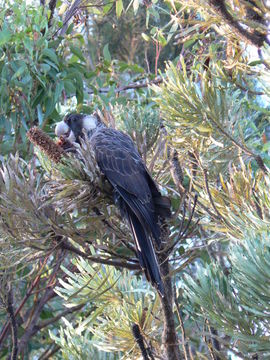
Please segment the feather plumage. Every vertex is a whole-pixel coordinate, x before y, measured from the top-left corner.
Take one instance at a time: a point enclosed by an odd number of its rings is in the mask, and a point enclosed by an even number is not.
[[[86,131],[88,137],[95,154],[97,162],[101,170],[113,187],[115,194],[118,199],[117,203],[121,210],[125,215],[129,223],[134,239],[137,251],[137,255],[141,266],[144,270],[147,278],[158,290],[163,296],[164,289],[160,273],[160,269],[152,241],[159,247],[161,242],[160,236],[161,232],[158,222],[158,216],[166,217],[170,217],[170,203],[169,199],[161,195],[154,181],[151,177],[140,155],[131,138],[122,132],[105,126],[97,116],[96,121],[96,128],[92,127],[94,123],[93,116],[88,117],[91,126],[87,126],[87,119],[85,115],[72,114],[65,118],[64,123],[68,125],[71,131],[68,135],[74,135],[78,143],[84,134],[83,127]],[[58,125],[58,129],[64,128],[66,132],[66,127],[62,125]]]

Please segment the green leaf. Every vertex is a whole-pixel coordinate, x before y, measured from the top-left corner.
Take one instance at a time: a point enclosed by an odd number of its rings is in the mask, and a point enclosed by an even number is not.
[[[111,62],[111,57],[109,49],[109,44],[106,44],[103,49],[103,51],[104,59],[109,62]]]
[[[56,64],[59,65],[58,57],[57,56],[54,50],[52,49],[47,48],[43,50],[42,55],[42,56],[47,57]]]
[[[161,32],[158,32],[157,38],[159,42],[163,47],[166,46],[167,42],[164,36]]]
[[[21,76],[24,72],[26,68],[26,64],[23,64],[14,74],[11,79],[12,80],[13,80]]]
[[[143,33],[141,35],[145,41],[149,42],[151,40],[149,36],[147,34]]]
[[[74,23],[71,23],[68,27],[67,32],[66,30],[66,35],[68,35],[72,33],[74,27]]]
[[[193,38],[189,40],[184,43],[184,49],[186,49],[192,46],[197,40],[197,38],[195,39]]]
[[[32,107],[35,108],[38,104],[42,103],[44,96],[45,98],[45,93],[44,89],[40,89],[42,90],[39,90],[37,94],[33,100]]]
[[[51,68],[50,65],[43,63],[40,65],[40,67],[43,73],[48,73],[49,72]]]
[[[83,53],[80,48],[76,46],[70,45],[70,49],[72,53],[78,57],[82,62],[85,62],[86,61],[84,56]]]
[[[45,101],[45,111],[44,118],[46,118],[53,112],[54,108],[55,105],[54,100],[52,97],[48,97]]]
[[[59,82],[56,84],[55,93],[54,91],[54,96],[55,102],[58,102],[60,99],[64,86],[63,82]]]
[[[167,42],[169,42],[173,35],[174,35],[178,28],[178,23],[176,20],[171,27],[168,34],[167,38]]]
[[[116,0],[116,14],[118,18],[120,17],[123,11],[123,4],[122,0]]]
[[[0,46],[1,46],[9,42],[11,38],[12,34],[9,30],[9,29],[6,28],[1,31],[0,32]]]
[[[67,94],[67,95],[71,95],[73,94],[74,96],[76,89],[72,81],[70,80],[65,80],[64,83],[64,87]]]
[[[103,13],[104,15],[108,14],[111,9],[113,5],[113,2],[111,2],[107,4],[103,7]]]

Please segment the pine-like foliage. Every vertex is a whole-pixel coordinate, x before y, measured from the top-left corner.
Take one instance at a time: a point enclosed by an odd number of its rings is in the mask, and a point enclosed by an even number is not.
[[[270,263],[269,250],[270,200],[269,67],[269,5],[263,0],[211,0],[131,1],[101,2],[69,1],[62,2],[40,1],[41,10],[25,4],[18,10],[15,1],[0,5],[1,94],[0,135],[2,153],[0,160],[0,358],[77,359],[176,360],[211,359],[270,359],[269,334],[269,283]],[[58,153],[56,163],[48,158],[51,146],[33,151],[24,134],[34,125],[52,137],[54,125],[62,116],[63,109],[75,109],[79,112],[92,113],[93,109],[100,108],[100,116],[108,125],[124,131],[131,136],[162,193],[171,199],[172,218],[167,221],[160,219],[162,230],[162,249],[157,250],[167,295],[161,299],[147,282],[139,265],[131,232],[114,204],[111,187],[98,167],[89,142],[84,142],[68,154]],[[95,21],[113,18],[113,23],[103,25],[115,32],[127,11],[132,11],[122,23],[128,25],[134,13],[145,13],[144,34],[138,33],[141,17],[129,29],[126,37],[120,32],[104,36],[103,31],[91,32]],[[137,54],[127,38],[146,42]],[[116,40],[124,37],[124,49],[129,51],[113,58],[121,47]],[[139,64],[124,63],[124,58],[135,59],[139,56]],[[162,60],[166,57],[168,61],[165,67]]]

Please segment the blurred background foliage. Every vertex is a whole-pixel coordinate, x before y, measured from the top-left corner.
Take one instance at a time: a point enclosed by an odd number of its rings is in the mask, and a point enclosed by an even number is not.
[[[70,111],[90,113],[96,110],[107,124],[127,132],[134,140],[151,173],[160,185],[161,192],[171,198],[173,216],[168,223],[170,231],[167,247],[170,255],[171,279],[174,285],[173,308],[181,356],[185,359],[269,359],[269,269],[269,163],[270,135],[269,112],[270,80],[269,73],[270,59],[268,33],[269,6],[266,1],[218,1],[212,0],[132,1],[8,1],[0,3],[0,161],[0,359],[17,352],[25,359],[140,359],[141,351],[132,333],[132,324],[138,324],[150,359],[165,356],[161,343],[164,320],[160,300],[140,273],[129,231],[114,206],[107,183],[103,179],[87,144],[79,151],[82,162],[71,157],[56,166],[42,153],[34,150],[25,134],[34,124],[53,137],[54,124]],[[10,324],[15,317],[17,335]]]

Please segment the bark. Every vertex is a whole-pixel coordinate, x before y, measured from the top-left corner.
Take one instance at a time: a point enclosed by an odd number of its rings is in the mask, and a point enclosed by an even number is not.
[[[163,259],[161,266],[161,272],[164,283],[164,287],[165,293],[164,297],[161,300],[164,316],[164,325],[162,338],[166,359],[171,360],[177,360],[181,359],[181,356],[179,348],[179,342],[178,337],[176,331],[176,326],[174,317],[173,306],[173,293],[172,280],[170,274],[170,268],[168,258],[166,259],[167,255],[165,252]]]
[[[164,350],[164,356],[166,360],[181,360],[181,355],[179,346],[179,342],[176,330],[176,327],[173,309],[174,297],[172,282],[172,279],[170,274],[169,255],[169,251],[164,249],[167,245],[167,240],[169,237],[169,230],[167,225],[164,222],[162,225],[162,236],[163,252],[162,249],[159,257],[160,267],[162,277],[164,284],[164,297],[160,297],[164,316],[164,325],[162,337],[162,341]]]

